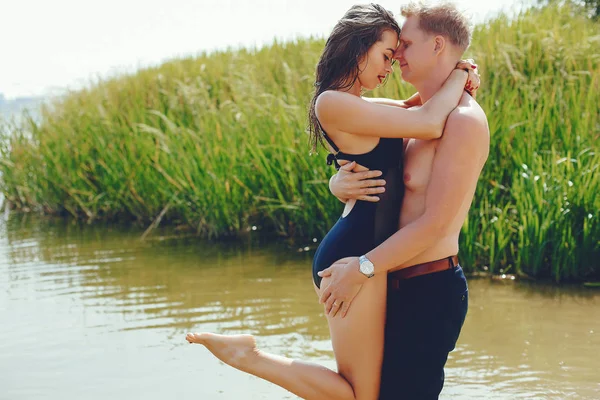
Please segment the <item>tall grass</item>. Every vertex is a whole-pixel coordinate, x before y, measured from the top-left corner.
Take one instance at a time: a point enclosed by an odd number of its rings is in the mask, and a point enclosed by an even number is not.
[[[42,110],[41,123],[27,117],[24,123],[1,126],[0,160],[1,190],[16,209],[62,214],[88,219],[132,219],[154,226],[162,221],[189,227],[206,237],[222,237],[256,229],[302,240],[322,237],[340,213],[340,204],[328,193],[327,178],[333,171],[325,165],[325,151],[311,156],[305,129],[316,61],[325,43],[321,39],[310,39],[274,44],[259,50],[229,50],[166,63],[158,67],[96,83],[91,88],[69,94]],[[597,278],[600,274],[599,173],[600,27],[568,4],[528,10],[513,19],[503,16],[476,27],[470,53],[480,65],[484,85],[478,99],[488,114],[492,138],[491,153],[461,238],[461,255],[468,269],[488,265],[492,272],[508,271],[562,280]],[[387,86],[373,95],[405,98],[413,92],[396,73]]]

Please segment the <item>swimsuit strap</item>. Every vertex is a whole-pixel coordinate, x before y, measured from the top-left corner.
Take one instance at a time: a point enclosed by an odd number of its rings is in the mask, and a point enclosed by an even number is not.
[[[317,120],[318,123],[324,138],[328,143],[334,150],[335,151],[334,155],[338,155],[336,154],[340,152],[340,150],[339,148],[327,134],[320,123],[321,122]]]
[[[323,135],[326,140],[333,149],[334,149],[335,153],[336,154],[340,152],[340,150],[337,146],[327,134],[323,130]]]

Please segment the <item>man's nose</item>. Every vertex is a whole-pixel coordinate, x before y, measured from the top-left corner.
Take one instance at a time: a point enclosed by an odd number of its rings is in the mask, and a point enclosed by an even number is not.
[[[393,60],[394,59],[398,61],[400,61],[401,55],[400,49],[398,49],[394,52],[393,56]]]

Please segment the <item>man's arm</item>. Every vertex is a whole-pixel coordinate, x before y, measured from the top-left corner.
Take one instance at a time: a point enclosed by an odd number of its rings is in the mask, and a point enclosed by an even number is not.
[[[337,173],[330,178],[329,183],[329,189],[331,193],[343,203],[345,203],[350,199],[360,200],[372,202],[376,202],[381,199],[376,195],[385,192],[385,180],[381,179],[373,179],[381,176],[382,172],[378,170],[369,170],[355,162],[349,162],[346,160],[339,160],[341,167]]]
[[[335,194],[337,193],[336,188],[336,180],[338,176],[339,172],[333,175],[332,175],[329,181],[329,189],[332,194],[341,202],[345,204],[348,200],[347,198],[339,197],[339,196]]]
[[[432,175],[426,191],[426,210],[420,218],[401,229],[379,246],[366,254],[375,266],[375,274],[382,273],[405,263],[430,247],[440,238],[448,234],[449,225],[465,203],[470,205],[474,188],[489,151],[489,133],[485,119],[481,119],[468,115],[468,111],[455,110],[450,116],[443,136],[438,146],[433,164]],[[335,302],[341,303],[341,316],[346,316],[355,295],[368,278],[359,272],[358,257],[348,257],[338,261],[326,269],[317,274],[321,277],[330,277],[330,283],[321,293],[320,302],[324,304],[326,315],[330,313]]]
[[[374,264],[376,273],[381,273],[403,264],[433,245],[436,241],[447,234],[448,227],[465,202],[472,203],[472,193],[489,152],[489,134],[486,122],[458,110],[450,115],[443,138],[440,140],[433,164],[432,174],[426,193],[426,210],[420,218],[403,228],[366,255]]]

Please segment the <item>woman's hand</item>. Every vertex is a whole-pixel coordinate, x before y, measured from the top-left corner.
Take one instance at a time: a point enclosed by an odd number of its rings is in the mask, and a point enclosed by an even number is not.
[[[382,175],[382,172],[377,170],[369,170],[358,172],[354,172],[362,167],[354,162],[349,162],[343,163],[344,160],[339,160],[339,164],[343,164],[337,174],[332,177],[329,187],[331,192],[340,199],[353,199],[373,202],[377,202],[381,199],[376,195],[384,192],[386,182],[382,179],[373,179]]]
[[[462,60],[457,64],[456,69],[462,69],[467,71],[469,75],[465,86],[465,90],[475,99],[477,91],[480,86],[480,77],[477,64],[476,65],[473,59],[468,59],[466,60]]]

